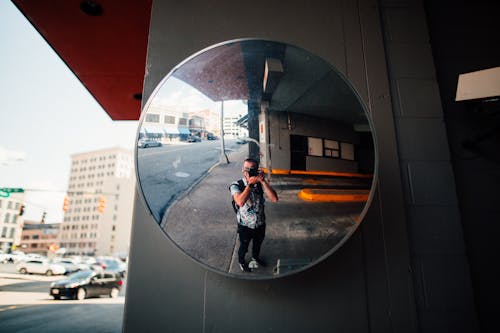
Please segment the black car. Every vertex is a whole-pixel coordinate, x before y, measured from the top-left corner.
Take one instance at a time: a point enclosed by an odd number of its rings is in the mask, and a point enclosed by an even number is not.
[[[93,297],[103,295],[107,295],[113,298],[117,297],[121,289],[123,282],[120,275],[116,273],[103,271],[99,272],[88,270],[83,270],[69,275],[64,280],[60,280],[52,283],[50,289],[50,295],[54,297],[57,300],[63,297],[81,300],[89,297]]]
[[[187,142],[201,142],[201,138],[199,136],[195,135],[190,135],[189,137],[188,135]]]

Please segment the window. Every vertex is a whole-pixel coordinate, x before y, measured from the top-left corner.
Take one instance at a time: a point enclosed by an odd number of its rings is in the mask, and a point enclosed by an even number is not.
[[[39,239],[39,235],[34,235],[33,234],[32,239],[36,240]]]
[[[346,160],[355,160],[354,151],[354,144],[351,143],[341,142],[334,140],[320,138],[308,137],[308,156],[315,156],[333,158],[340,158]]]
[[[159,123],[159,116],[160,118],[159,114],[146,114],[146,120],[144,121],[149,122]]]
[[[10,213],[6,213],[4,219],[4,223],[9,223],[10,215]]]
[[[3,227],[2,230],[1,237],[4,238],[6,237],[7,231],[7,227]]]
[[[10,230],[9,238],[14,238],[15,229],[13,226]]]
[[[319,138],[308,137],[308,155],[313,156],[323,156],[323,145],[322,140],[323,139]]]
[[[339,146],[339,142],[337,141],[324,139],[324,156],[329,157],[338,157],[340,156],[339,151],[340,147]]]
[[[175,117],[173,116],[165,115],[164,118],[164,123],[167,124],[175,124]]]
[[[179,118],[179,123],[177,124],[182,125],[187,125],[187,119],[185,118]]]
[[[12,209],[12,201],[8,201],[7,209]]]
[[[350,160],[354,160],[354,145],[349,143],[341,143],[341,158],[343,159]]]

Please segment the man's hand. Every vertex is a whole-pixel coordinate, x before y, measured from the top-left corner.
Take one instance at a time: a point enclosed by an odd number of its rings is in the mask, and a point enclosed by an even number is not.
[[[247,180],[250,185],[254,185],[258,183],[260,183],[264,180],[264,176],[263,173],[259,173],[258,175],[252,177],[248,177]]]

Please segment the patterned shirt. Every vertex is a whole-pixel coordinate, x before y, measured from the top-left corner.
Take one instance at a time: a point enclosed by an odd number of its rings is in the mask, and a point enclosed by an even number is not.
[[[265,224],[264,204],[265,202],[262,187],[261,185],[255,185],[252,190],[247,200],[243,206],[238,209],[237,216],[237,220],[239,224],[245,226],[249,228],[254,229]],[[240,187],[237,182],[233,182],[230,187],[230,191],[232,196],[236,193],[241,193],[245,189]],[[248,183],[245,178],[242,179],[244,185],[245,187]]]

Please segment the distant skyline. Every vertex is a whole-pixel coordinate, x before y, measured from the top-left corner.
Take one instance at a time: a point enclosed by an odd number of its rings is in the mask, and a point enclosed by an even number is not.
[[[78,153],[117,146],[133,149],[138,123],[137,121],[113,121],[34,28],[10,1],[0,1],[0,108],[1,112],[0,125],[0,187],[20,187],[26,189],[26,201],[25,220],[40,220],[43,212],[47,211],[46,222],[61,222],[63,217],[62,204],[67,187],[70,168],[70,155]]]

